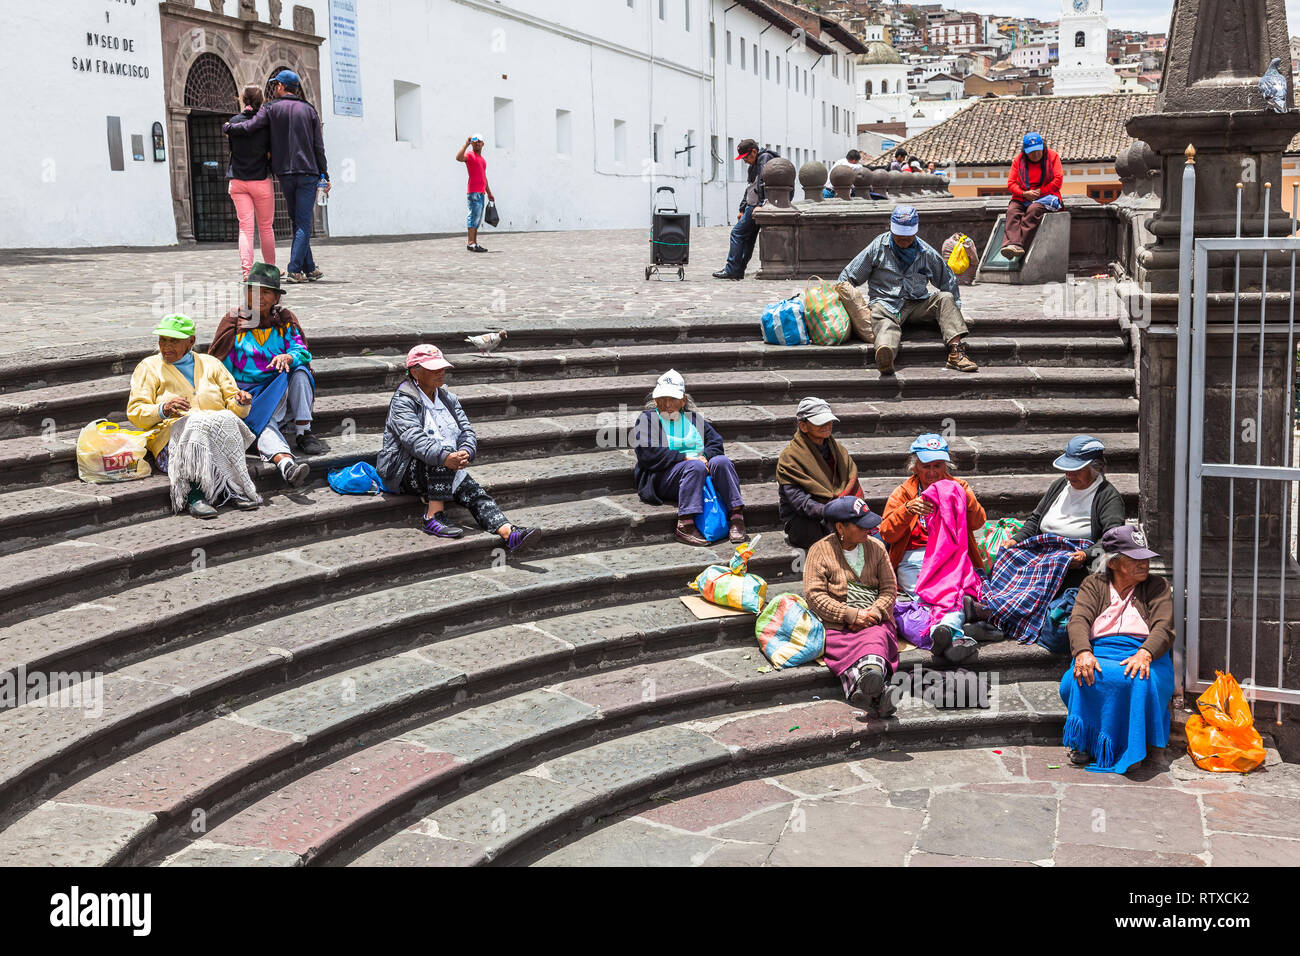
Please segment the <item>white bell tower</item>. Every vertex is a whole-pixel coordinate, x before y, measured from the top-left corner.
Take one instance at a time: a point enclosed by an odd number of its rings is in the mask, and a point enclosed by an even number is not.
[[[1119,86],[1119,78],[1107,58],[1108,36],[1108,17],[1104,9],[1104,0],[1061,0],[1061,14],[1059,30],[1058,63],[1053,69],[1053,95],[1082,95],[1114,92]]]

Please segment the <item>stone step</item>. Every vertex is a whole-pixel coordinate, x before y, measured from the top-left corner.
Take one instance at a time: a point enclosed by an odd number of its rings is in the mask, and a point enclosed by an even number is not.
[[[759,317],[747,318],[621,318],[503,319],[498,327],[509,328],[506,344],[496,353],[544,350],[602,349],[619,347],[744,342],[760,341]],[[71,351],[59,345],[0,357],[0,394],[123,375],[128,376],[141,359],[155,352],[155,346]],[[479,356],[463,337],[495,329],[449,321],[432,321],[422,326],[370,324],[347,332],[329,331],[311,332],[309,344],[314,356],[333,358],[371,354],[383,357],[398,356],[420,341],[439,344],[453,363],[468,365]],[[973,336],[992,338],[1068,337],[1076,342],[1092,336],[1114,336],[1120,332],[1117,319],[1063,317],[1045,321],[1041,315],[1016,316],[992,315],[970,319]],[[204,339],[197,345],[202,352],[209,344]],[[310,315],[302,319],[311,330]],[[919,323],[921,334],[931,330]]]
[[[506,771],[546,750],[568,748],[658,720],[717,715],[800,696],[839,698],[838,682],[819,665],[772,672],[752,640],[752,617],[696,621],[675,598],[573,613],[443,640],[245,702],[239,701],[219,717],[151,745],[75,783],[54,797],[53,804],[155,814],[165,828],[188,829],[196,807],[219,826],[207,831],[204,841],[243,847],[242,833],[268,837],[268,827],[288,835],[274,808],[315,803],[307,794],[326,795],[362,768],[393,767],[390,757],[401,756],[408,785],[350,795],[344,818],[326,830],[331,845],[364,835],[363,825],[394,816],[428,790],[444,791],[490,772]],[[1053,676],[1062,665],[1039,648],[986,644],[981,673],[998,673],[1000,682]],[[25,828],[21,819],[0,836],[0,860],[12,853]],[[274,771],[292,751],[296,771],[264,779],[268,765]],[[904,651],[902,664],[906,670],[929,661],[926,652]],[[331,762],[330,742],[343,739],[349,753],[338,762]],[[439,755],[411,763],[412,745]],[[510,695],[474,707],[501,685]],[[297,851],[310,858],[325,848],[315,842]],[[212,760],[216,740],[226,741],[221,759]],[[321,839],[318,819],[311,840]]]
[[[94,532],[0,557],[0,626],[0,638],[74,602],[114,605],[125,591],[180,586],[204,593],[212,571],[242,560],[269,559],[276,578],[247,577],[246,581],[281,580],[280,600],[288,600],[292,589],[285,581],[299,577],[275,566],[288,562],[317,587],[316,571],[327,568],[341,579],[357,574],[376,574],[387,561],[382,548],[407,557],[431,553],[432,559],[450,562],[499,550],[498,537],[476,533],[434,549],[429,539],[415,530],[420,511],[415,499],[404,496],[341,496],[324,486],[271,497],[265,507],[245,513],[232,508],[213,522],[169,516]],[[631,452],[619,451],[553,458],[542,473],[517,463],[502,463],[476,470],[505,510],[520,523],[544,528],[547,550],[578,545],[593,536],[584,533],[584,513],[620,539],[671,534],[674,508],[647,505],[624,491],[630,484]],[[982,475],[973,484],[991,518],[1029,514],[1054,476],[1041,474]],[[781,540],[774,481],[751,482],[760,470],[770,475],[776,450],[765,460],[739,444],[734,450],[752,534],[767,531]],[[879,509],[900,479],[896,476],[860,479],[869,499]],[[1137,493],[1135,476],[1114,475],[1115,486],[1132,501]],[[469,516],[453,505],[455,519],[464,524]]]
[[[582,433],[563,423],[533,419],[510,423],[486,423],[473,473],[504,503],[540,502],[628,488],[631,482],[632,453],[624,449],[597,450],[608,437],[591,418],[585,422],[592,427]],[[109,485],[73,482],[0,494],[0,554],[10,554],[66,537],[84,541],[98,528],[117,527],[170,516],[170,486],[165,476],[155,475],[142,480]],[[949,444],[962,473],[974,480],[978,475],[1038,471],[1062,449],[1074,432],[1037,432],[1031,435],[1008,433],[954,437]],[[329,469],[361,460],[374,463],[382,437],[372,432],[333,443],[336,449],[310,460],[315,484],[290,495],[275,468],[249,458],[259,489],[274,500],[287,496],[297,505],[321,500],[315,493],[330,494],[321,478]],[[845,441],[864,479],[898,475],[910,436],[852,438],[852,414],[845,412]],[[728,442],[728,453],[745,480],[774,480],[776,461],[789,439],[784,436],[776,440]],[[1137,470],[1136,436],[1130,431],[1089,430],[1107,444],[1109,466],[1117,474]],[[764,417],[733,429],[744,434],[772,434],[789,428]],[[529,444],[524,450],[546,456],[547,470],[539,475],[537,457],[517,457],[522,445],[499,444],[516,441]],[[345,516],[349,520],[371,514],[372,505]],[[266,513],[259,512],[246,520],[260,525]],[[140,535],[131,535],[127,542],[133,545]],[[586,454],[561,454],[578,449]],[[549,455],[543,448],[549,436]]]
[[[420,807],[354,847],[346,846],[348,821],[336,809],[330,821],[325,813],[360,788],[346,759],[320,771],[313,784],[330,801],[317,816],[285,803],[253,807],[216,828],[206,839],[169,857],[167,865],[200,865],[213,860],[214,849],[240,848],[244,860],[274,844],[282,855],[262,860],[263,865],[291,865],[335,852],[335,862],[358,866],[393,865],[474,865],[523,863],[547,854],[599,820],[645,802],[676,799],[724,784],[839,759],[855,759],[892,748],[932,748],[988,742],[1058,741],[1064,718],[1055,680],[1026,680],[998,684],[990,693],[989,709],[945,709],[921,700],[906,702],[896,717],[885,722],[856,710],[839,700],[801,700],[737,714],[720,714],[670,721],[541,760],[538,764],[428,809]],[[503,744],[481,733],[439,737],[408,733],[412,748],[402,758],[390,751],[388,765],[359,767],[361,776],[415,789],[402,771],[441,753],[455,758],[457,748],[476,750]],[[344,812],[379,816],[370,800]],[[559,712],[562,705],[539,701],[535,707]],[[538,724],[546,717],[529,715]]]
[[[1055,433],[1136,433],[1138,403],[1131,397],[1091,398],[1083,407],[1072,398],[948,398],[940,399],[835,400],[840,435],[890,435],[902,440],[927,429],[968,436],[1049,431]],[[644,403],[638,401],[567,414],[520,415],[480,420],[471,413],[483,458],[499,453],[516,458],[532,458],[628,443],[628,426]],[[117,497],[119,485],[96,486],[76,482],[75,446],[79,428],[46,437],[32,436],[0,440],[0,470],[10,491],[0,495],[0,528],[10,512],[3,504],[12,492],[73,482],[78,494]],[[311,460],[314,473],[363,459],[372,461],[380,448],[389,395],[319,397],[314,432],[328,444],[328,453]],[[702,406],[727,442],[786,440],[793,431],[793,403],[767,405],[725,404]],[[279,484],[273,468],[265,467],[263,473]]]
[[[857,341],[836,347],[787,348],[756,342],[717,342],[687,353],[678,345],[628,346],[561,351],[547,350],[457,356],[452,388],[460,390],[470,385],[613,376],[655,377],[671,366],[689,376],[718,372],[750,370],[874,369],[873,348]],[[52,428],[69,429],[101,417],[123,420],[129,393],[130,373],[98,379],[0,394],[0,438],[44,434]],[[1128,344],[1117,335],[1078,340],[1065,337],[981,338],[977,360],[990,367],[1122,368],[1132,365]],[[354,390],[392,390],[406,374],[401,354],[388,356],[371,355],[316,359],[313,365],[318,391],[321,396]],[[907,365],[939,366],[944,362],[943,343],[925,340],[906,344]]]

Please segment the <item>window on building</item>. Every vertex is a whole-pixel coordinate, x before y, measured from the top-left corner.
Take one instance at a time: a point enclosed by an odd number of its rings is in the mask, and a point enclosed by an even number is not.
[[[1102,204],[1107,204],[1116,200],[1121,192],[1121,187],[1118,183],[1108,185],[1099,185],[1095,186],[1091,185],[1087,187],[1087,193],[1089,197]]]
[[[1086,39],[1084,31],[1078,31],[1075,35],[1074,44],[1076,48],[1082,48],[1086,46]]]
[[[627,6],[630,10],[635,8],[635,0],[626,0]]]
[[[713,134],[710,141],[710,180],[716,180],[719,178],[720,168],[720,160],[718,155],[719,143],[719,137]]]
[[[688,130],[686,134],[686,139],[685,148],[686,164],[688,168],[693,167],[694,139],[695,130]]]
[[[778,55],[775,59],[775,82],[779,85],[781,81],[781,71],[780,58]]]
[[[826,105],[825,101],[822,101],[821,103],[822,121],[824,129],[827,124],[827,114]]]
[[[739,55],[740,53],[739,64],[742,71],[746,68],[746,44],[742,36],[739,39]]]
[[[420,146],[422,135],[421,89],[420,85],[394,80],[394,121],[396,141],[409,143],[414,146]]]
[[[764,51],[764,79],[771,79],[771,51],[769,50]]]
[[[667,0],[658,0],[658,17],[661,21],[666,19],[666,4]]]
[[[794,88],[797,93],[801,87],[799,85],[800,81],[800,71],[797,67],[793,70],[794,76]]]
[[[716,56],[716,35],[715,22],[710,20],[709,27],[709,36],[710,58],[715,60]]]
[[[725,31],[726,57],[726,64],[731,65],[733,61],[732,48],[732,36],[731,31]],[[742,53],[743,51],[743,44],[742,46]]]
[[[556,152],[561,155],[572,155],[572,115],[570,110],[556,109]]]
[[[758,47],[757,43],[751,44],[752,58],[752,69],[755,76],[757,76],[759,72],[759,68]]]
[[[613,122],[614,146],[614,158],[615,162],[622,163],[626,162],[628,145],[627,138],[627,122],[616,118]]]
[[[684,26],[687,33],[691,30],[690,7],[692,0],[684,0]]]
[[[734,138],[727,138],[727,152],[724,158],[727,169],[727,180],[735,180],[736,162],[734,158],[736,150]]]
[[[881,79],[881,91],[882,95],[889,93],[889,85],[887,80]],[[870,86],[870,81],[868,81],[868,86]],[[869,91],[867,95],[870,95]]]
[[[833,105],[831,110],[832,116],[832,132],[838,133],[839,129],[839,111],[838,106]]]
[[[652,139],[652,158],[655,163],[661,162],[660,146],[664,128],[662,124],[655,124],[653,128]]]
[[[494,147],[501,149],[512,149],[514,144],[514,104],[512,99],[496,97],[494,101]]]

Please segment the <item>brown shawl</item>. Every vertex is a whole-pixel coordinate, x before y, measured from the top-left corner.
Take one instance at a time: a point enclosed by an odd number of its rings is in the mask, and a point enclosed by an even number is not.
[[[241,309],[229,310],[220,320],[206,353],[220,360],[224,360],[233,347],[237,333],[240,329]],[[268,313],[261,316],[258,324],[248,328],[269,328],[288,325],[295,328],[302,339],[305,347],[310,348],[305,332],[294,314],[289,310],[277,304]]]
[[[857,466],[842,444],[831,437],[826,440],[834,463],[834,474],[828,474],[825,460],[817,447],[807,434],[799,430],[779,456],[776,472],[778,483],[794,485],[804,489],[817,498],[827,501],[845,494],[855,487],[858,475]]]

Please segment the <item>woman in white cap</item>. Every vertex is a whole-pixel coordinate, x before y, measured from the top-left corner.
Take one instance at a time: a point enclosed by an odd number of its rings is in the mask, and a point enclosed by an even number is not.
[[[539,529],[511,525],[490,495],[465,470],[476,455],[476,435],[457,398],[443,387],[447,370],[453,367],[436,346],[424,344],[413,347],[405,358],[408,378],[398,386],[391,401],[376,469],[386,487],[404,494],[419,495],[426,503],[423,530],[430,535],[446,538],[460,538],[465,530],[442,521],[446,501],[455,501],[469,510],[480,527],[501,537],[510,553],[541,538]]]
[[[678,520],[674,536],[679,542],[697,546],[710,544],[697,529],[695,517],[703,512],[704,479],[711,478],[718,498],[729,517],[729,540],[736,544],[747,540],[739,481],[732,463],[725,455],[722,439],[708,421],[694,408],[686,391],[684,379],[676,370],[669,370],[660,377],[652,393],[654,407],[642,411],[634,425],[632,438],[637,460],[633,475],[640,498],[650,504],[678,503]]]
[[[1101,536],[1100,545],[1108,560],[1104,570],[1087,578],[1080,587],[1068,628],[1073,663],[1060,680],[1060,695],[1068,710],[1063,739],[1071,761],[1092,771],[1122,773],[1147,757],[1147,747],[1166,747],[1169,739],[1174,676],[1170,652],[1175,638],[1172,589],[1161,577],[1150,575],[1150,559],[1158,555],[1148,548],[1141,530],[1122,524]]]
[[[797,433],[778,458],[776,473],[778,484],[778,508],[788,544],[805,551],[833,531],[824,514],[827,503],[842,496],[862,497],[856,464],[844,446],[832,437],[834,423],[839,421],[823,399],[808,396],[799,402],[796,412]]]

